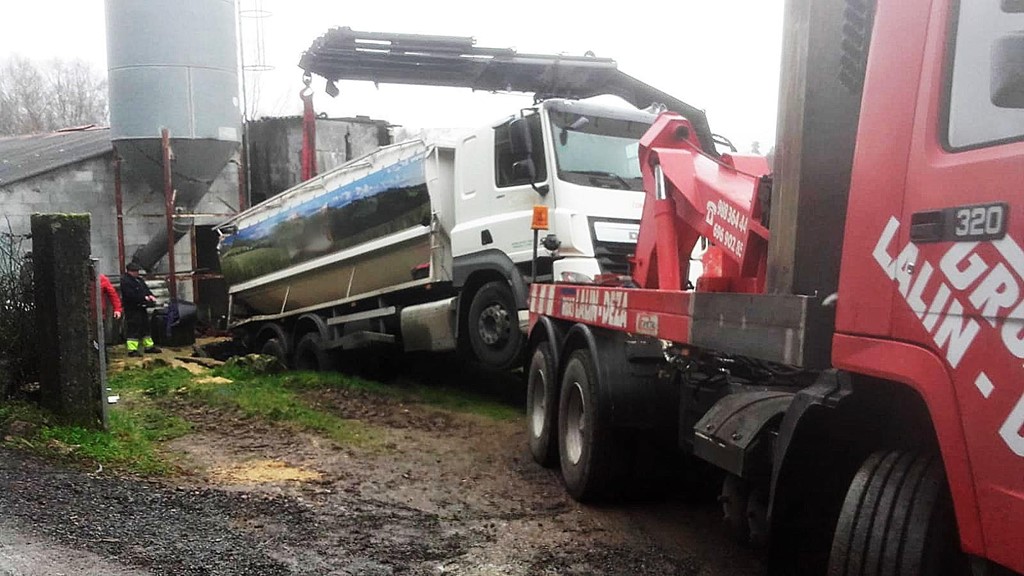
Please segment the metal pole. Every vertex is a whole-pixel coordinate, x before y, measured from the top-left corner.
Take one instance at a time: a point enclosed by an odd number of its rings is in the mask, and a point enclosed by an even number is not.
[[[100,277],[97,268],[97,260],[93,258],[91,268],[93,278],[96,309],[96,343],[98,356],[99,372],[100,399],[103,429],[109,430],[107,399],[107,374],[105,340],[104,311],[104,297],[101,286]]]
[[[238,207],[237,212],[242,212],[248,208],[248,196],[247,192],[248,180],[246,175],[248,164],[248,155],[247,142],[243,142],[243,152],[238,163]]]
[[[193,220],[190,230],[191,244],[191,263],[192,289],[193,291],[191,301],[198,305],[199,301],[198,294],[199,279],[196,275],[196,271],[198,266],[197,255],[197,238],[196,227]]]
[[[533,254],[531,270],[531,283],[536,282],[537,274],[538,247],[539,233],[539,229],[534,229],[533,248]]]
[[[126,266],[126,260],[124,236],[122,176],[121,168],[122,160],[115,147],[114,154],[114,185],[117,231],[119,274],[123,274]]]
[[[175,239],[173,219],[174,211],[174,192],[172,184],[171,155],[169,132],[167,128],[162,128],[162,139],[161,143],[163,172],[166,225],[167,235],[168,285],[170,297],[172,303],[177,300],[177,289],[175,271]]]

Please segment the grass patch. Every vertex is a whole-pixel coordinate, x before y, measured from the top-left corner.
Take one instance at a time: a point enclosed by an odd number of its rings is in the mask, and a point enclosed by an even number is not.
[[[110,374],[108,380],[108,386],[117,393],[128,390],[137,390],[148,396],[164,396],[187,388],[191,382],[192,374],[183,368],[167,367],[160,367],[155,369],[133,368]]]
[[[16,421],[25,422],[38,426],[48,423],[50,418],[49,414],[34,404],[17,400],[11,400],[0,404],[0,431],[6,430],[11,423]]]
[[[258,418],[274,423],[293,426],[299,429],[321,434],[342,445],[370,446],[380,440],[379,435],[373,428],[355,420],[348,420],[312,407],[294,390],[282,385],[281,380],[287,376],[259,376],[247,380],[240,378],[230,384],[210,385],[197,385],[189,389],[188,395],[214,405],[236,408],[249,417]]]
[[[77,462],[99,464],[106,468],[146,475],[165,475],[176,469],[173,458],[156,450],[158,443],[182,436],[190,430],[189,423],[146,402],[128,402],[109,407],[109,431],[100,431],[56,424],[52,415],[30,404],[14,403],[0,406],[0,428],[6,428],[13,421],[27,422],[35,429],[29,435],[10,441],[15,446],[22,446],[45,456],[67,458]]]
[[[174,405],[167,400],[172,396],[189,401],[235,410],[247,416],[291,428],[320,434],[342,445],[372,447],[382,441],[380,429],[356,420],[345,419],[313,406],[303,393],[326,389],[347,389],[394,399],[406,404],[418,404],[500,420],[511,420],[521,416],[519,409],[496,401],[476,392],[455,388],[441,388],[414,384],[408,385],[386,384],[338,373],[290,372],[279,374],[256,374],[242,366],[226,365],[212,371],[209,375],[227,378],[231,383],[196,383],[197,377],[183,368],[161,367],[153,369],[135,368],[109,374],[109,385],[114,393],[122,394],[122,402],[109,407],[110,430],[105,432],[58,425],[48,413],[31,404],[20,402],[0,403],[0,430],[6,430],[11,421],[29,422],[33,431],[13,441],[43,455],[65,457],[85,463],[101,464],[106,468],[148,475],[161,475],[173,472],[176,468],[173,456],[159,451],[160,443],[185,435],[192,428],[188,422],[163,408]]]
[[[254,375],[242,367],[225,365],[214,370],[214,374],[242,383],[249,387],[275,387],[298,391],[326,389],[350,389],[396,399],[406,403],[421,404],[458,412],[474,414],[497,420],[512,420],[521,416],[520,409],[493,400],[481,394],[463,389],[413,385],[385,384],[339,373],[291,372],[274,375]]]

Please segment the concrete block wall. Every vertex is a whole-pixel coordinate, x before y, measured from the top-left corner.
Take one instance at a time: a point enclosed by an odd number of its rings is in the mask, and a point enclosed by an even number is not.
[[[88,213],[91,217],[91,254],[99,259],[98,270],[110,276],[119,276],[113,158],[112,153],[62,167],[45,174],[0,187],[0,230],[8,232],[8,223],[13,234],[28,234],[30,230],[30,216],[34,213]],[[133,252],[151,238],[154,230],[165,226],[163,192],[151,190],[149,186],[126,178],[122,185],[126,258],[130,259]],[[202,224],[210,224],[225,220],[238,209],[238,163],[229,163],[197,208],[197,212],[212,214],[198,220]],[[176,246],[177,270],[191,270],[191,241],[187,234]],[[153,272],[164,272],[167,268],[165,258]],[[191,292],[191,281],[182,282]]]
[[[263,200],[299,184],[301,177],[302,122],[300,117],[262,119],[249,125],[250,153],[253,204]],[[320,119],[316,121],[317,139],[316,146],[318,170],[322,172],[369,153],[381,146],[392,142],[388,122],[364,117],[356,118]]]
[[[105,155],[59,168],[49,173],[0,187],[0,204],[5,219],[0,221],[0,226],[6,233],[10,224],[10,231],[16,234],[28,234],[30,230],[30,216],[34,213],[89,213],[92,219],[90,239],[92,256],[99,259],[98,269],[107,275],[118,274],[118,269],[113,174],[111,163],[112,155]]]

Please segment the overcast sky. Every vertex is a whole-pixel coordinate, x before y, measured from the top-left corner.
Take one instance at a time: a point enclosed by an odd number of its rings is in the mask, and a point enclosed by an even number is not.
[[[421,1],[283,0],[238,0],[243,8],[261,7],[271,15],[262,20],[265,63],[275,68],[269,72],[247,73],[247,82],[259,85],[258,115],[297,114],[300,110],[301,71],[296,66],[302,52],[331,26],[349,26],[356,30],[432,34],[475,37],[478,46],[516,49],[520,52],[581,55],[587,51],[616,60],[621,70],[707,111],[713,131],[728,136],[744,151],[757,139],[765,152],[774,140],[781,37],[783,0],[654,0],[620,3],[573,0],[548,0],[544,2]],[[468,127],[491,121],[530,101],[526,96],[472,94],[469,90],[424,87],[384,86],[375,89],[371,83],[340,82],[341,95],[334,100],[323,93],[321,80],[317,83],[316,108],[333,116],[365,115],[413,128]],[[105,71],[104,0],[5,0],[0,23],[0,58],[16,52],[34,58],[84,58]],[[255,20],[243,19],[243,36],[251,64]],[[170,11],[174,0],[148,0],[166,2]]]

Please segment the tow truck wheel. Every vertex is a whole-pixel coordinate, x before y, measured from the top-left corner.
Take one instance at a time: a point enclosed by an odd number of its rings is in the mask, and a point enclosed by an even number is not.
[[[967,575],[966,558],[961,552],[949,493],[940,458],[933,454],[899,451],[884,451],[869,456],[854,477],[842,507],[831,549],[828,574],[832,576],[862,576],[897,574],[912,574],[922,576]]]
[[[727,474],[724,480],[719,502],[722,506],[725,523],[731,536],[739,543],[756,547],[765,546],[767,539],[767,501],[764,488],[758,485],[752,485],[749,481],[732,474]]]
[[[558,409],[558,389],[551,345],[548,341],[542,341],[535,347],[528,370],[527,381],[527,395],[529,444],[531,452],[536,462],[545,467],[553,467],[558,461],[558,436],[556,432]]]
[[[519,356],[523,335],[519,327],[518,310],[510,287],[506,281],[493,281],[485,284],[475,293],[470,304],[467,329],[470,345],[475,356],[485,367],[497,370],[505,370],[511,367]]]
[[[730,534],[736,541],[746,544],[750,541],[750,524],[747,517],[750,497],[750,488],[746,481],[734,474],[727,474],[724,480],[719,502],[722,506],[724,519]]]
[[[598,372],[589,350],[576,350],[569,356],[562,381],[559,404],[558,427],[559,452],[562,477],[567,490],[572,497],[581,502],[598,500],[612,496],[620,487],[625,473],[623,444],[609,424],[605,412],[608,408],[600,402],[597,379]]]

